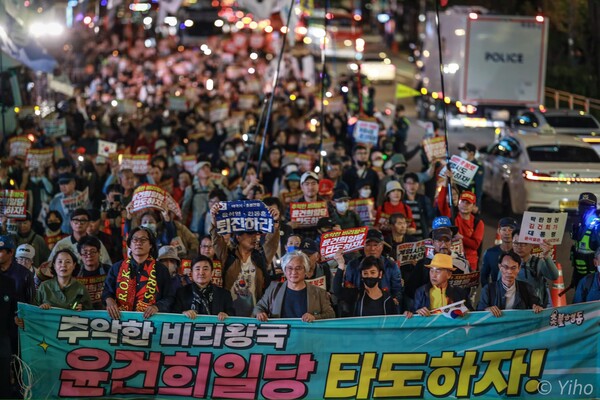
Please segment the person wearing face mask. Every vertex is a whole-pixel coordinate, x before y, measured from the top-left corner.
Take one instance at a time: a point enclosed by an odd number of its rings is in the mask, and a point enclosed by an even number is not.
[[[405,157],[401,154],[395,154],[387,159],[383,167],[385,175],[380,182],[377,194],[377,204],[380,205],[386,200],[386,186],[389,181],[402,181],[405,173],[406,173],[407,163]],[[432,178],[434,170],[432,166],[430,168],[424,171],[416,173],[419,182],[424,182],[428,181]]]
[[[373,256],[370,256],[363,259],[360,265],[360,270],[362,283],[362,287],[357,298],[354,316],[359,317],[367,316],[394,315],[398,314],[398,310],[388,291],[383,291],[380,285],[383,274],[383,265],[381,260]]]
[[[234,168],[236,159],[237,159],[237,155],[235,149],[235,144],[230,141],[223,143],[222,147],[221,156],[217,164],[217,169],[222,170],[226,169],[231,170]]]
[[[372,191],[369,184],[366,180],[362,180],[362,179],[357,182],[356,187],[357,188],[358,198],[363,199],[367,199],[372,197]]]
[[[478,166],[477,172],[474,177],[468,190],[474,192],[476,196],[476,203],[473,212],[478,213],[481,208],[481,204],[483,195],[483,189],[484,167],[480,161],[476,159],[476,154],[477,150],[475,145],[469,142],[462,144],[457,148],[461,151],[460,153],[460,157]]]
[[[359,189],[356,185],[359,179],[363,179],[366,180],[373,193],[377,189],[379,182],[379,177],[373,169],[369,167],[369,150],[364,144],[358,144],[353,147],[352,154],[353,164],[343,175],[343,180],[349,187],[349,193],[357,195]]]
[[[379,178],[380,179],[384,178],[385,175],[383,169],[384,162],[383,153],[380,151],[373,151],[370,157],[372,168],[377,174]]]
[[[333,202],[335,206],[335,211],[332,216],[335,223],[339,225],[342,229],[346,229],[363,226],[358,214],[354,211],[349,209],[349,202],[350,198],[345,190],[336,190],[333,197]]]

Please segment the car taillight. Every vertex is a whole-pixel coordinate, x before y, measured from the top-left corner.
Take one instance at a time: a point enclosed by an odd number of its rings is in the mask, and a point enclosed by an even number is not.
[[[531,181],[550,182],[578,183],[600,183],[600,177],[595,177],[557,176],[552,176],[548,174],[527,170],[523,170],[522,174],[523,174],[524,179]]]

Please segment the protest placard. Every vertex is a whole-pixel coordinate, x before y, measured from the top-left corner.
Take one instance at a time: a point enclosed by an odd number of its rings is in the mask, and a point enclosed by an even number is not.
[[[166,192],[162,189],[155,185],[148,184],[144,184],[136,188],[133,194],[132,199],[128,208],[131,213],[139,212],[148,208],[152,208],[160,210],[165,210]]]
[[[351,228],[339,231],[333,231],[325,233],[321,236],[320,252],[321,256],[326,259],[330,259],[334,257],[335,253],[340,249],[344,253],[348,253],[363,248],[365,243],[368,227],[360,227],[356,228]]]
[[[63,117],[59,119],[42,119],[41,124],[45,136],[52,137],[58,137],[66,135],[67,131],[66,126],[66,121]]]
[[[323,217],[328,217],[329,213],[327,207],[327,203],[324,201],[320,201],[316,202],[290,202],[290,221],[296,223],[301,226],[306,227],[316,226],[319,219]]]
[[[61,199],[61,204],[65,215],[70,216],[71,212],[79,208],[86,208],[89,200],[88,188],[86,187],[85,189],[77,194]]]
[[[561,244],[568,215],[567,213],[552,213],[532,212],[526,211],[523,215],[519,237],[519,242],[539,244],[545,240],[550,244],[557,245]]]
[[[334,113],[340,113],[344,111],[344,101],[342,96],[333,96],[333,97],[326,99],[324,105],[325,105],[325,109],[327,112]]]
[[[310,284],[318,287],[324,290],[327,290],[326,282],[326,278],[325,276],[321,276],[313,279],[305,279],[306,284]]]
[[[448,281],[448,284],[453,287],[456,287],[464,289],[468,289],[474,287],[478,287],[480,282],[480,274],[479,270],[474,272],[466,273],[460,274],[462,273],[456,273],[452,274]]]
[[[51,146],[50,148],[36,149],[28,149],[26,157],[26,161],[25,165],[30,169],[45,168],[52,165],[54,153],[54,150]]]
[[[25,136],[17,136],[9,139],[9,155],[12,159],[12,157],[26,157],[27,152],[32,146],[32,142]]]
[[[131,169],[134,174],[140,175],[144,175],[148,173],[150,160],[151,156],[148,154],[138,154],[134,155],[128,154],[124,154],[121,159],[120,168],[122,170],[127,169]]]
[[[165,199],[163,207],[165,211],[169,211],[174,215],[180,219],[182,219],[182,213],[181,209],[179,205],[174,199],[171,195],[170,192],[165,191]]]
[[[420,240],[422,241],[414,242],[404,243],[397,245],[396,252],[396,259],[399,265],[403,265],[412,263],[416,262],[425,257],[426,249],[426,244],[427,240]]]
[[[273,218],[267,207],[262,201],[254,200],[238,200],[238,201],[219,202],[220,207],[216,217],[216,222],[217,232],[222,235],[231,233],[253,231],[264,233],[272,233],[274,229],[274,223]]]
[[[19,219],[25,218],[26,214],[27,201],[27,191],[21,190],[10,190],[7,189],[0,191],[0,213],[8,218],[12,218]]]
[[[374,145],[378,144],[379,125],[377,122],[362,120],[358,120],[355,125],[353,134],[356,142],[359,143],[364,143]]]
[[[294,163],[298,164],[298,167],[301,172],[311,171],[313,167],[313,160],[310,155],[294,152],[286,152],[281,165],[285,165],[290,163]]]
[[[189,105],[187,99],[183,96],[169,96],[168,101],[168,109],[172,111],[188,111],[189,107]]]
[[[228,118],[229,112],[229,106],[227,105],[218,105],[220,106],[215,106],[210,108],[209,115],[209,119],[211,123],[214,123],[219,121],[223,121]]]
[[[446,158],[446,143],[444,137],[434,137],[423,140],[422,144],[426,154],[427,158],[430,162],[435,159]]]
[[[98,155],[106,157],[109,157],[117,152],[117,145],[118,144],[100,139],[98,141]]]
[[[451,158],[449,165],[451,170],[453,174],[454,182],[461,186],[465,188],[469,188],[474,177],[479,167],[478,165],[473,163],[458,156],[454,155]]]
[[[367,225],[372,225],[376,218],[375,207],[374,208],[375,203],[374,198],[369,198],[365,199],[353,199],[349,201],[349,209],[355,211],[358,215],[362,222]]]

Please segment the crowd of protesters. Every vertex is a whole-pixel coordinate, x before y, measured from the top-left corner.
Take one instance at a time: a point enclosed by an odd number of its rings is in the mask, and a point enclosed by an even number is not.
[[[20,302],[38,304],[41,308],[106,309],[111,318],[120,318],[121,311],[141,311],[147,319],[157,312],[181,312],[193,319],[202,314],[255,317],[262,321],[282,317],[302,318],[306,322],[324,318],[398,314],[426,316],[454,302],[464,300],[466,306],[500,315],[502,309],[531,309],[535,312],[552,305],[547,284],[559,276],[546,243],[534,256],[532,246],[519,240],[519,222],[507,216],[498,222],[499,245],[483,250],[483,221],[478,217],[481,209],[481,169],[470,189],[453,184],[451,174],[439,174],[446,162],[428,158],[423,148],[407,149],[406,140],[410,126],[400,106],[390,120],[375,119],[380,126],[377,144],[357,142],[352,129],[358,119],[377,118],[368,97],[375,92],[352,76],[335,76],[326,91],[331,102],[321,117],[318,82],[310,81],[316,72],[300,69],[300,57],[285,55],[270,116],[261,113],[278,58],[257,48],[258,59],[249,58],[248,43],[234,38],[208,42],[209,51],[182,47],[173,36],[159,40],[156,47],[146,48],[139,32],[126,31],[94,41],[83,31],[64,59],[72,68],[65,68],[76,86],[74,97],[63,100],[51,118],[65,121],[65,135],[48,136],[39,117],[24,116],[17,136],[27,136],[33,150],[51,148],[55,157],[48,163],[32,169],[26,163],[26,154],[11,151],[11,140],[6,140],[0,168],[0,188],[27,191],[27,215],[17,220],[3,218],[0,240],[0,290]],[[268,206],[275,223],[275,232],[264,236],[254,231],[222,236],[214,229],[220,201],[259,199]],[[325,260],[319,253],[320,237],[328,231],[369,226],[364,249]],[[159,186],[169,193],[182,211],[149,209],[132,211],[131,202],[135,189],[144,183]],[[290,218],[290,203],[326,201],[327,215],[314,226],[303,226]],[[449,285],[452,275],[481,271],[482,297],[475,308],[470,290]],[[397,245],[429,239],[432,252],[419,260],[404,264],[398,261]],[[118,154],[149,154],[151,159],[145,174],[121,167]],[[598,299],[598,276],[585,293],[575,296],[580,301]],[[420,154],[424,163],[420,171],[407,171],[407,160]],[[463,144],[463,158],[477,163],[473,144]],[[106,155],[98,140],[116,143],[116,152]],[[452,185],[454,205],[446,199],[448,179]],[[366,213],[349,205],[366,199]],[[16,353],[16,329],[9,327],[13,348]],[[322,277],[322,288],[305,283]],[[182,270],[183,260],[192,260],[187,271]]]

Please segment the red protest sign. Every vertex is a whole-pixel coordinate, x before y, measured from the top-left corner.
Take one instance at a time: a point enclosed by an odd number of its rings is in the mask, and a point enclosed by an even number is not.
[[[1,214],[9,218],[13,218],[18,219],[25,218],[26,214],[26,206],[27,192],[20,190],[3,190],[0,194],[0,210]]]
[[[28,149],[26,156],[26,166],[32,169],[41,168],[45,168],[52,165],[53,158],[54,154],[54,150],[51,146],[50,148],[36,149]]]
[[[319,219],[323,217],[328,217],[329,215],[326,201],[320,201],[318,202],[294,202],[290,203],[290,218],[291,222],[295,222],[299,225],[306,227],[316,226]]]
[[[161,188],[155,185],[145,184],[140,186],[134,191],[130,206],[130,212],[135,213],[150,208],[154,208],[163,211],[170,211],[179,218],[183,217],[179,206],[171,196],[171,195]]]
[[[368,227],[361,227],[357,228],[353,228],[337,231],[328,232],[322,235],[321,239],[320,252],[323,258],[333,258],[334,254],[340,249],[344,253],[351,252],[363,248],[365,243]]]
[[[122,170],[127,169],[131,169],[135,175],[144,175],[148,173],[150,160],[151,156],[143,154],[137,155],[130,155],[126,154],[122,156],[120,168]]]

